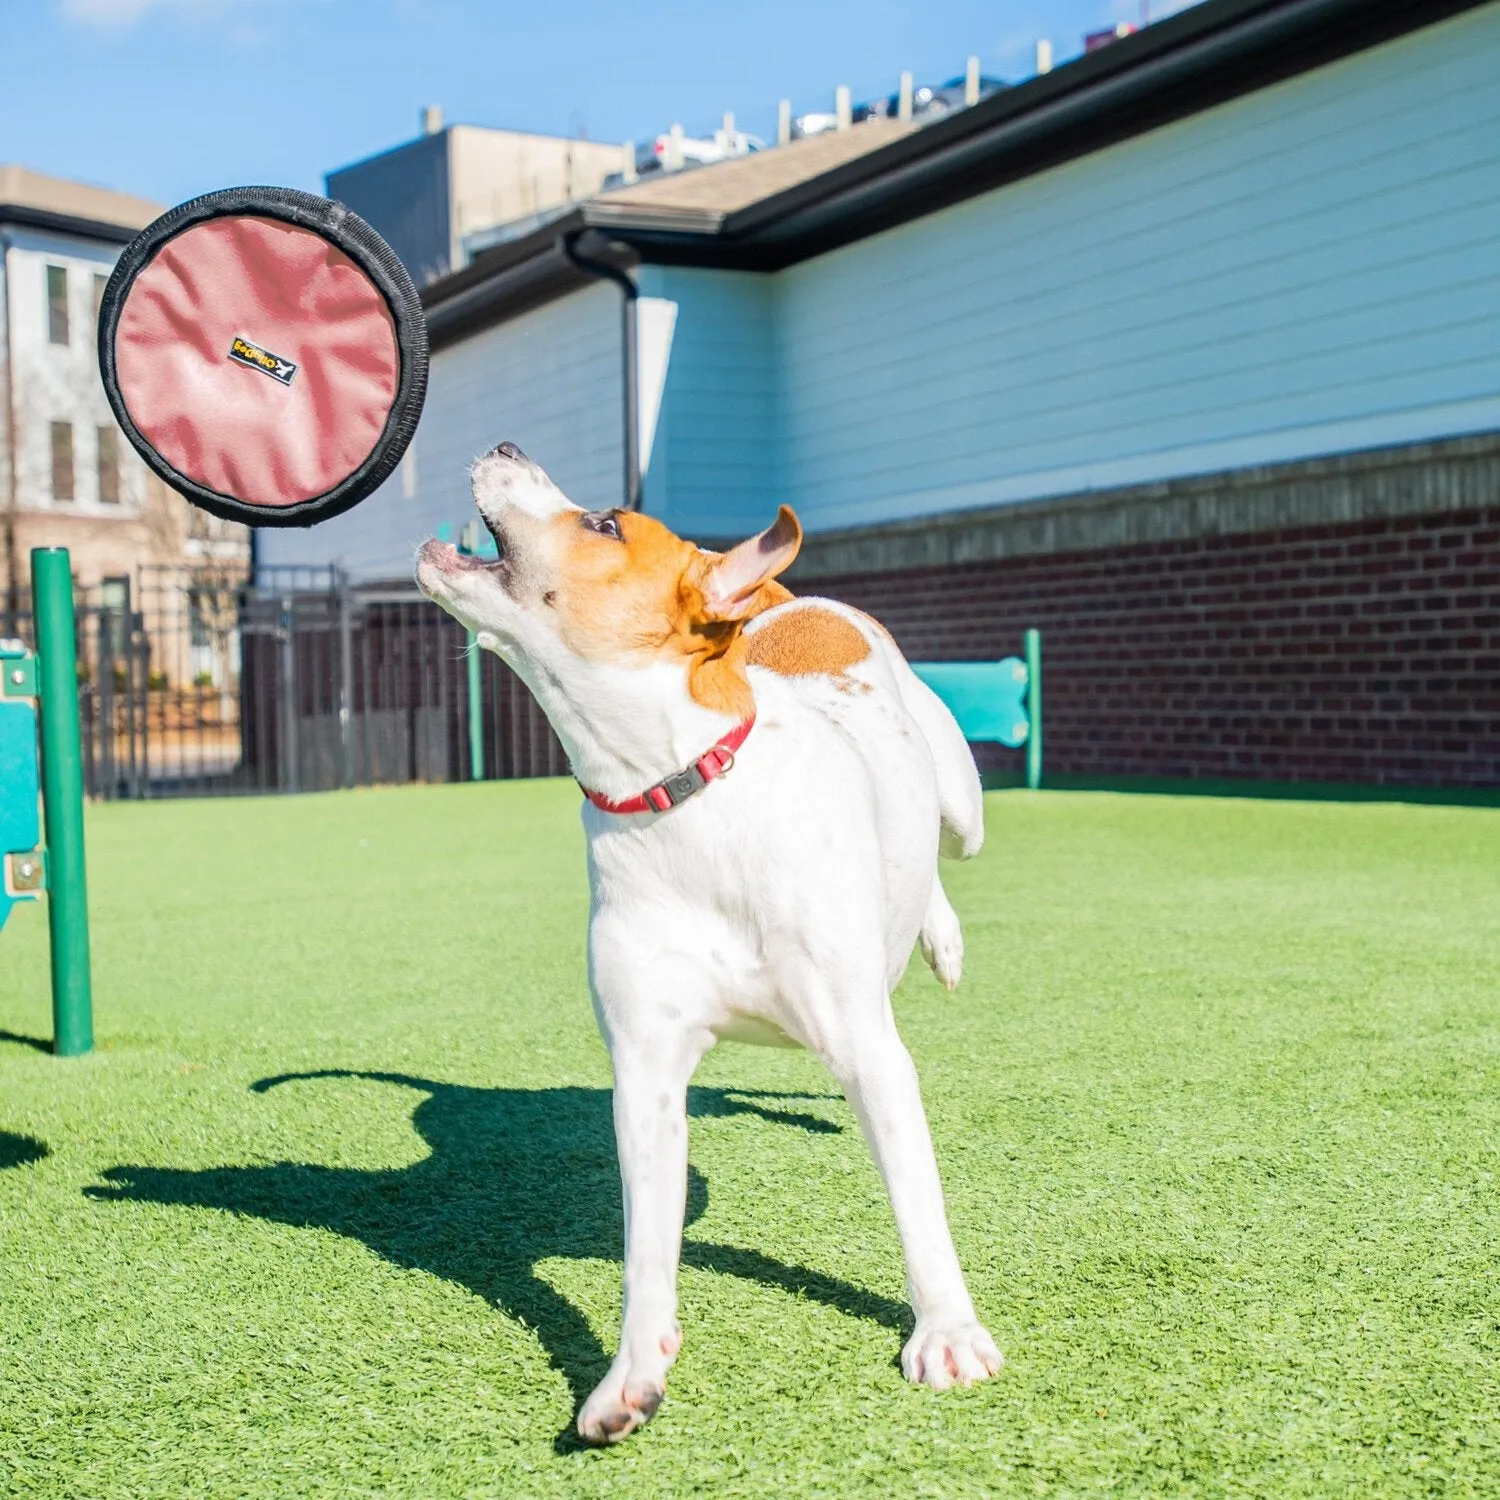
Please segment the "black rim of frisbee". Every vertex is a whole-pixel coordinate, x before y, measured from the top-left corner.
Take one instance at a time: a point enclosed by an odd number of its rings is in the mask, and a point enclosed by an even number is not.
[[[149,224],[121,253],[102,296],[98,333],[99,364],[105,391],[117,421],[144,462],[158,477],[201,508],[221,518],[257,526],[305,526],[343,513],[371,493],[395,470],[411,441],[422,411],[428,375],[428,338],[419,296],[405,267],[375,230],[342,203],[292,189],[253,186],[220,190],[183,203]],[[400,379],[381,434],[360,466],[325,493],[285,507],[258,506],[202,485],[169,464],[136,427],[119,385],[115,355],[117,324],[135,279],[166,243],[190,227],[220,217],[258,217],[275,219],[312,231],[349,256],[381,293],[392,315],[400,359]]]

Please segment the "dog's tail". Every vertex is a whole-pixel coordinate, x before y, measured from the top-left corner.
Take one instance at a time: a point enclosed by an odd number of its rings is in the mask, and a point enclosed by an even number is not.
[[[984,839],[982,788],[973,756],[954,716],[936,693],[917,677],[893,641],[884,636],[888,657],[904,704],[928,742],[936,769],[941,828],[939,852],[951,859],[966,859],[978,854]]]

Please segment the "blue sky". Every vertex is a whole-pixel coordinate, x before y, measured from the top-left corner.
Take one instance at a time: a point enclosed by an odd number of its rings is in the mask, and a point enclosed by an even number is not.
[[[615,140],[644,140],[678,120],[691,132],[711,130],[730,109],[744,130],[773,135],[776,100],[789,96],[797,110],[830,106],[835,84],[848,83],[856,99],[892,91],[902,68],[935,83],[961,72],[968,54],[979,54],[985,71],[1013,79],[1030,73],[1035,38],[1051,37],[1059,60],[1078,52],[1083,32],[1141,15],[1142,0],[931,0],[924,4],[879,0],[531,0],[526,4],[478,0],[0,0],[0,159],[120,189],[169,204],[221,186],[258,181],[321,191],[323,172],[413,137],[420,106],[441,103],[449,120]],[[1153,19],[1184,7],[1185,0],[1147,0]]]

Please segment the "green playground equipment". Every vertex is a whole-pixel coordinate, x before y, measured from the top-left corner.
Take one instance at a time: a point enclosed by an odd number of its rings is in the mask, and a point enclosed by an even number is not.
[[[1011,656],[997,662],[912,663],[914,672],[946,703],[969,742],[997,742],[1010,748],[1025,748],[1027,786],[1034,790],[1040,787],[1042,772],[1041,667],[1041,638],[1039,630],[1029,628],[1024,635],[1024,659]]]
[[[0,929],[17,901],[48,893],[48,903],[55,1054],[74,1057],[92,1050],[92,1003],[83,824],[83,769],[79,722],[74,604],[69,553],[64,548],[39,548],[32,551],[32,589],[37,648],[33,653],[20,640],[0,640],[0,869]],[[42,846],[38,796],[45,819],[46,845]]]

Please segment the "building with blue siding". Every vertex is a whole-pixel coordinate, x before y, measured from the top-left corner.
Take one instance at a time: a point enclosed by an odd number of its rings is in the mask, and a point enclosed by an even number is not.
[[[501,439],[518,441],[583,505],[639,504],[707,544],[753,532],[790,502],[809,535],[793,584],[870,607],[915,656],[964,658],[1012,651],[1025,625],[1041,625],[1048,641],[1049,764],[1063,775],[1500,783],[1500,3],[1210,0],[1206,4],[920,130],[888,120],[603,195],[426,289],[435,352],[427,412],[406,468],[363,507],[314,533],[266,536],[262,560],[339,559],[360,577],[398,576],[420,536],[467,519],[466,463]]]

